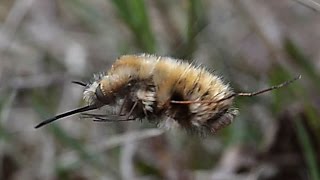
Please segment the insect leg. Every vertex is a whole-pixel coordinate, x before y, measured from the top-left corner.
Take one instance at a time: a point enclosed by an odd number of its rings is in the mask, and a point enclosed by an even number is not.
[[[109,118],[111,119],[107,118],[95,117],[93,121],[98,122],[115,122],[128,121],[132,121],[136,119],[134,118],[128,118],[124,116],[118,116],[115,118]]]
[[[192,100],[181,101],[171,100],[170,103],[173,104],[184,104],[201,103],[210,103],[214,102],[218,103],[232,98],[238,96],[245,96],[250,97],[265,93],[266,92],[267,92],[287,86],[295,81],[300,79],[301,77],[301,75],[298,76],[290,80],[286,81],[282,83],[265,89],[259,91],[248,93],[243,92],[237,93],[233,93],[229,95],[224,98],[217,100],[213,101],[209,100],[202,100],[198,101]]]
[[[138,101],[136,101],[133,105],[129,112],[126,116],[122,115],[111,115],[97,114],[85,113],[81,114],[83,118],[91,118],[95,119],[92,121],[101,122],[108,122],[125,121],[131,121],[136,119],[134,118],[130,118],[130,117],[132,114],[138,103]]]
[[[86,113],[82,113],[81,116],[81,118],[92,118],[101,117],[99,118],[103,117],[106,117],[106,114],[98,114]]]
[[[130,119],[129,118],[138,104],[138,100],[137,102],[136,100],[128,114],[126,115],[126,119]]]
[[[124,117],[126,116],[113,115],[97,114],[83,113],[81,117],[82,118],[91,118],[95,119],[92,121],[103,122],[109,122],[124,121],[135,120],[134,118],[130,118],[127,120],[128,119]]]
[[[122,114],[122,110],[123,112],[124,107],[128,100],[127,98],[127,94],[124,98],[123,102],[120,108],[118,115],[121,116]]]
[[[126,116],[119,116],[119,115],[114,118],[116,119],[112,120],[107,118],[103,118],[100,116],[101,117],[97,116],[99,117],[94,117],[95,119],[94,121],[104,122],[113,121],[129,121],[137,119],[133,117],[134,118],[130,118],[130,117],[132,114],[134,110],[138,104],[138,100],[137,102],[136,100],[129,112]]]

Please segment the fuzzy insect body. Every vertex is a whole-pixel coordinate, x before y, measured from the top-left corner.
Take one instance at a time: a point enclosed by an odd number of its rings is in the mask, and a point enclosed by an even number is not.
[[[134,118],[154,120],[158,122],[163,121],[172,121],[187,129],[197,130],[207,129],[214,133],[223,124],[229,124],[232,120],[234,115],[236,115],[236,110],[229,110],[232,103],[232,98],[220,102],[218,101],[232,94],[230,88],[221,81],[218,77],[213,75],[203,68],[194,66],[179,60],[168,57],[161,57],[150,55],[127,55],[119,58],[113,65],[110,71],[104,76],[94,82],[84,91],[84,99],[90,104],[95,104],[101,102],[105,104],[111,104],[120,99],[125,99],[126,102],[124,112],[127,115],[136,101],[138,104],[131,114]],[[177,104],[171,103],[172,100],[183,101],[203,101],[201,100],[213,101],[207,103]],[[100,99],[96,95],[97,88],[103,94]]]
[[[69,115],[99,108],[105,105],[114,106],[120,103],[119,114],[111,115],[85,114],[88,117],[94,118],[97,121],[123,121],[139,119],[145,119],[171,127],[173,125],[180,126],[190,131],[202,133],[209,132],[214,133],[232,122],[238,111],[231,107],[235,96],[252,96],[284,86],[290,83],[298,78],[256,93],[234,93],[218,76],[214,75],[204,68],[195,66],[177,59],[152,55],[143,54],[141,55],[128,55],[122,56],[115,62],[107,73],[96,77],[92,83],[88,84],[76,82],[78,84],[87,86],[84,92],[84,99],[88,104],[88,106],[65,113],[49,119],[39,124],[37,128],[56,120]]]

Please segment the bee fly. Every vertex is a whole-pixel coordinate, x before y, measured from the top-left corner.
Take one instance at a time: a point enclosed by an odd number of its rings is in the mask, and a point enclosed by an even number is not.
[[[34,127],[38,128],[64,117],[79,113],[88,118],[92,118],[96,121],[102,122],[119,121],[129,121],[139,119],[147,119],[150,121],[171,126],[175,124],[183,128],[201,133],[206,132],[215,133],[220,129],[231,123],[238,112],[232,105],[234,98],[238,96],[245,96],[249,97],[258,95],[287,85],[301,78],[301,75],[295,78],[278,85],[256,92],[250,93],[237,93],[232,91],[230,87],[221,80],[218,76],[214,75],[202,67],[196,67],[180,60],[169,57],[162,57],[153,55],[144,54],[140,55],[126,55],[119,57],[108,72],[95,77],[94,81],[88,84],[74,80],[74,83],[85,87],[83,97],[88,105],[56,116],[48,119]],[[92,110],[94,110],[106,105],[112,106],[116,106],[120,103],[119,112],[115,115],[83,113]]]

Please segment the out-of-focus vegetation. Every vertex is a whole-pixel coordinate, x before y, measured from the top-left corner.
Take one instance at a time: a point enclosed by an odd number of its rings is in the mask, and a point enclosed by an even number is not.
[[[155,0],[149,1],[131,0],[1,0],[0,8],[0,179],[214,179],[224,180],[235,179],[307,179],[316,180],[320,179],[320,122],[319,118],[320,100],[320,25],[320,7],[315,1],[291,0],[280,1],[276,0],[263,1],[251,0]],[[95,123],[89,120],[81,119],[76,115],[57,122],[41,129],[34,130],[34,125],[46,118],[82,105],[82,87],[69,83],[73,80],[90,80],[93,73],[107,70],[119,55],[142,52],[153,53],[181,58],[201,64],[219,75],[237,91],[254,91],[285,81],[301,73],[302,79],[287,87],[254,98],[238,98],[234,105],[241,111],[235,122],[215,135],[204,138],[190,135],[180,130],[164,131],[147,122],[105,123]]]

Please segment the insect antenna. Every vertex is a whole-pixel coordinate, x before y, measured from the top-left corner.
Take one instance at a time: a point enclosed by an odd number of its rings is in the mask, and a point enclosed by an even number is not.
[[[86,85],[88,84],[81,81],[70,81],[73,83],[84,87],[88,86]]]
[[[233,93],[226,97],[219,100],[211,101],[212,100],[196,101],[176,101],[174,100],[170,101],[170,103],[175,104],[184,104],[201,103],[218,103],[234,97],[239,96],[245,96],[250,97],[254,96],[267,92],[277,89],[281,88],[290,84],[297,80],[301,79],[301,75],[298,76],[290,80],[286,81],[282,83],[265,89],[255,92],[247,93],[245,92]]]
[[[75,114],[88,111],[96,109],[97,109],[101,106],[99,106],[95,104],[91,105],[90,105],[76,109],[63,113],[48,119],[44,121],[43,121],[36,126],[35,127],[35,128],[39,128],[54,121],[58,120],[65,117]]]

